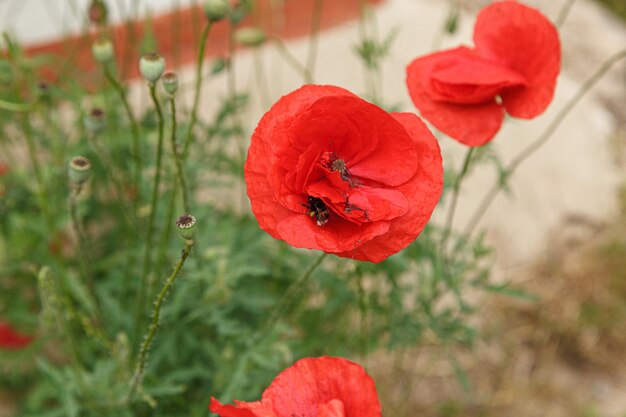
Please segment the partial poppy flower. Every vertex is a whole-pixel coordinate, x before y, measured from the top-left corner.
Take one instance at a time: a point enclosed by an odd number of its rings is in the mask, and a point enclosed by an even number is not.
[[[263,116],[252,137],[244,172],[252,208],[261,228],[274,237],[300,248],[317,249],[340,256],[375,262],[379,262],[409,245],[422,231],[441,195],[443,179],[441,154],[436,139],[416,115],[405,113],[389,113],[339,87],[307,85],[283,97]]]
[[[263,393],[261,401],[251,402],[235,401],[235,405],[224,405],[213,397],[209,407],[210,411],[224,417],[381,417],[381,409],[374,381],[360,365],[340,357],[304,358],[280,373]]]
[[[556,82],[560,69],[560,44],[557,30],[551,22],[537,10],[514,1],[503,1],[490,4],[479,13],[474,28],[475,48],[459,47],[434,53],[415,59],[407,68],[407,86],[412,100],[422,116],[444,133],[468,146],[479,146],[488,143],[500,129],[505,113],[511,116],[526,119],[533,118],[543,113],[553,98]]]
[[[16,350],[24,348],[29,345],[32,341],[32,337],[22,334],[17,331],[8,323],[0,320],[0,349],[12,350]]]

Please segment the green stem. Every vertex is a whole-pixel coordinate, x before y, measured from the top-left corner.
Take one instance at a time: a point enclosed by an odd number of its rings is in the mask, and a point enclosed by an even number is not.
[[[137,315],[135,336],[137,337],[142,324],[142,312],[144,311],[146,294],[150,297],[152,284],[147,281],[150,274],[150,264],[154,231],[154,225],[156,216],[161,176],[161,170],[163,149],[164,127],[164,121],[162,109],[156,94],[156,84],[152,82],[149,86],[150,94],[157,114],[158,124],[158,137],[156,161],[155,172],[150,208],[142,267],[140,286],[137,308]]]
[[[126,404],[131,402],[136,391],[143,378],[147,356],[159,326],[161,306],[170,289],[179,275],[186,260],[190,254],[194,242],[189,240],[186,242],[180,258],[176,265],[174,270],[165,282],[154,304],[154,308],[152,314],[152,320],[147,333],[144,339],[139,352],[136,368],[131,380],[130,387],[124,402]]]
[[[306,66],[308,73],[311,77],[311,83],[313,83],[313,75],[315,71],[315,67],[317,55],[319,35],[323,6],[323,0],[315,0],[314,4],[311,27],[311,31],[309,45],[308,54],[306,62]]]
[[[190,146],[193,136],[193,129],[197,121],[197,114],[199,103],[200,93],[203,79],[202,74],[203,65],[207,41],[213,24],[209,21],[206,24],[202,32],[200,42],[200,46],[196,64],[195,86],[194,91],[194,97],[190,121],[185,136],[185,141],[182,156],[183,162],[187,158]]]
[[[276,38],[272,38],[273,42],[277,46],[278,51],[283,58],[294,70],[302,75],[303,81],[307,84],[313,84],[313,78],[308,68],[300,63],[289,51],[285,45],[280,38],[274,37]]]
[[[446,250],[446,244],[451,233],[451,230],[459,195],[462,182],[468,172],[472,156],[476,148],[474,147],[469,147],[465,157],[461,171],[455,180],[452,192],[452,197],[449,209],[447,213],[443,234],[440,243],[440,249],[443,255]]]
[[[37,151],[33,136],[32,127],[27,115],[23,114],[21,118],[22,129],[26,143],[28,155],[35,174],[35,178],[37,185],[37,194],[41,211],[48,230],[48,235],[50,239],[53,235],[54,223],[50,215],[47,191],[45,185],[45,181],[41,166],[37,157]]]
[[[254,347],[260,345],[263,339],[270,336],[281,317],[295,300],[295,296],[304,289],[304,287],[313,273],[326,257],[328,253],[322,253],[301,276],[288,287],[263,326],[256,331],[248,341],[247,348],[239,358],[236,368],[228,385],[219,398],[224,399],[231,397],[243,375],[243,369],[245,369],[251,352]]]
[[[142,162],[140,146],[140,132],[139,125],[135,117],[127,98],[126,92],[124,88],[116,78],[109,65],[104,65],[103,68],[105,77],[117,92],[122,101],[130,123],[131,132],[133,140],[133,150],[135,166],[135,177],[134,182],[138,193],[140,193],[140,178],[142,170]]]
[[[546,143],[548,141],[564,119],[593,86],[610,70],[612,66],[622,59],[626,58],[626,48],[612,56],[603,63],[583,84],[576,93],[561,109],[552,121],[538,137],[538,138],[519,153],[509,164],[505,169],[506,177],[510,177],[519,166],[523,162]],[[494,183],[481,202],[468,223],[463,233],[464,239],[469,239],[484,214],[492,203],[499,192],[504,188],[504,181],[499,180]]]
[[[557,17],[555,21],[555,25],[559,28],[563,25],[570,11],[574,4],[575,0],[566,0],[562,7],[561,8]]]
[[[5,110],[13,112],[27,112],[31,111],[35,108],[36,102],[24,103],[15,103],[0,99],[0,110]]]
[[[190,213],[190,207],[188,195],[188,191],[184,174],[182,163],[182,159],[177,150],[176,141],[177,122],[176,115],[176,106],[174,97],[171,97],[169,101],[170,105],[171,121],[171,129],[170,142],[172,154],[175,162],[177,178],[180,185],[184,213]]]

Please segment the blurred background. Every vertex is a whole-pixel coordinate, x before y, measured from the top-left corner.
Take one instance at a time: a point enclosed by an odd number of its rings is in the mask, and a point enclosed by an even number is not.
[[[485,299],[476,318],[480,336],[472,348],[461,349],[436,342],[390,354],[383,351],[366,359],[365,365],[378,384],[385,416],[473,416],[626,417],[626,66],[623,62],[613,68],[567,117],[550,141],[518,170],[507,193],[502,193],[482,219],[488,243],[494,246],[494,272],[496,281],[512,282],[531,296],[524,300],[498,297]],[[388,108],[413,111],[404,83],[404,67],[415,57],[443,47],[469,44],[475,15],[489,0],[400,0],[370,1],[326,0],[324,4],[314,74],[315,83],[340,85],[360,95],[369,95]],[[532,122],[509,120],[493,142],[492,151],[507,162],[542,131],[580,86],[608,57],[626,47],[626,0],[561,0],[549,1],[527,1],[552,19],[568,13],[560,29],[564,63],[554,101],[546,113]],[[0,5],[0,31],[10,33],[30,54],[52,53],[85,70],[85,81],[95,69],[90,57],[89,26],[87,15],[90,0],[1,0]],[[192,77],[199,32],[197,0],[111,0],[109,8],[117,39],[142,38],[147,49],[156,44],[168,59],[168,66],[182,74],[182,98],[189,105],[193,94],[184,81]],[[241,89],[253,91],[246,118],[255,122],[278,97],[301,85],[301,75],[288,66],[271,44],[256,50],[241,50],[236,57],[236,82]],[[311,0],[267,0],[250,21],[282,39],[292,55],[303,62],[308,56]],[[487,165],[474,171],[464,184],[455,226],[461,230],[498,172]],[[363,30],[389,47],[378,74],[368,73],[359,60],[357,42]],[[131,83],[131,99],[135,106],[149,106],[135,68],[131,65],[121,71]],[[445,137],[441,142],[446,165],[459,167],[465,149]],[[203,85],[203,97],[226,94],[225,75],[216,75]],[[226,34],[216,31],[208,52],[212,60],[224,54]],[[208,121],[218,111],[216,100],[203,100],[200,116]],[[11,416],[11,397],[0,397],[0,416]],[[453,349],[462,373],[448,359]],[[442,220],[446,206],[436,209],[435,220]],[[51,80],[63,76],[62,71],[43,74]],[[448,32],[442,30],[453,16],[455,28]],[[366,5],[367,19],[359,11]]]

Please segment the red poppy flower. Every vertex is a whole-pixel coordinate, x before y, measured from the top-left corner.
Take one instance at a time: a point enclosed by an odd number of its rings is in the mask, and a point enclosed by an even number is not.
[[[301,248],[318,249],[344,257],[379,262],[410,244],[423,229],[440,197],[443,179],[441,155],[437,142],[428,129],[415,115],[404,113],[389,113],[339,87],[307,85],[283,97],[263,116],[252,137],[244,172],[252,208],[261,228],[274,237]]]
[[[552,99],[560,66],[560,46],[557,29],[539,11],[514,1],[503,1],[491,4],[482,10],[476,20],[473,37],[476,48],[461,47],[434,53],[415,59],[407,68],[407,85],[411,99],[423,117],[444,133],[469,146],[480,146],[490,141],[498,131],[502,123],[505,112],[514,117],[529,119],[537,116],[545,110]]]
[[[209,410],[223,417],[381,417],[381,410],[374,382],[360,365],[339,357],[304,358],[280,373],[263,393],[261,401],[253,402],[235,401],[236,405],[224,405],[212,397]]]
[[[32,342],[32,338],[28,336],[22,334],[13,329],[13,328],[10,324],[0,320],[0,349],[8,349],[6,350],[20,349],[24,348]]]

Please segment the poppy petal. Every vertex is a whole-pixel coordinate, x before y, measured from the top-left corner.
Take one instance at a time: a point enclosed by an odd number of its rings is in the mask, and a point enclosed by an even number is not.
[[[529,85],[522,87],[515,87],[504,91],[501,95],[505,109],[512,116],[522,118],[534,118],[545,110],[553,98],[556,80],[560,70],[560,60],[561,54],[558,32],[554,25],[537,10],[515,1],[503,1],[494,3],[484,8],[478,15],[474,29],[474,40],[477,52],[483,57],[500,63],[524,76]]]
[[[221,417],[277,417],[272,406],[271,401],[263,401],[251,402],[235,401],[236,405],[223,404],[216,399],[212,397],[209,407],[210,411],[217,414]]]
[[[386,234],[372,239],[351,251],[339,255],[374,262],[380,262],[388,257],[390,253],[395,253],[404,248],[414,241],[424,228],[440,198],[443,186],[443,172],[441,155],[438,143],[430,131],[418,117],[410,113],[392,113],[391,115],[403,125],[409,134],[415,141],[420,157],[418,169],[414,178],[396,189],[401,192],[409,199],[409,212],[391,222],[389,230]]]
[[[295,416],[302,417],[366,417],[381,417],[381,410],[374,382],[361,366],[345,359],[336,357],[321,357],[319,358],[307,358],[300,360],[277,376],[270,386],[263,392],[263,399],[272,401],[276,414],[281,417]],[[342,411],[339,402],[344,408],[344,414],[336,414]]]
[[[504,117],[504,110],[494,99],[476,104],[456,104],[433,99],[432,76],[442,62],[446,63],[460,55],[465,58],[469,57],[468,48],[463,47],[428,55],[415,59],[407,68],[407,85],[411,99],[421,115],[440,131],[468,146],[480,146],[492,140],[500,128]]]

